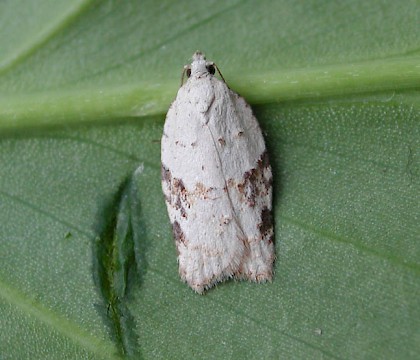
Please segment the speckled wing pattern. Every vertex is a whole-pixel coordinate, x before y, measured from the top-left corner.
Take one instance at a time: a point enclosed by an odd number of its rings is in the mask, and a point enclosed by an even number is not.
[[[257,121],[245,100],[228,88],[226,84],[209,73],[194,77],[190,77],[185,85],[180,88],[176,99],[171,106],[167,115],[162,138],[162,186],[177,248],[180,276],[195,292],[202,293],[218,282],[230,278],[244,279],[259,282],[272,280],[274,256],[273,227],[271,218],[272,202],[272,174],[262,134]]]

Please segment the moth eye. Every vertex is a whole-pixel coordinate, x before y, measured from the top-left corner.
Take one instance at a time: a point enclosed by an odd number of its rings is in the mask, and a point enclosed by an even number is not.
[[[189,67],[186,71],[186,76],[189,78],[191,75],[191,70]]]
[[[206,66],[207,69],[210,74],[213,75],[215,74],[215,69],[214,65],[210,65]]]

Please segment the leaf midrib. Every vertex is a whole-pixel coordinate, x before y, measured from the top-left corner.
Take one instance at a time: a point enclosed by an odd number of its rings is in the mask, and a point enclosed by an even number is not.
[[[0,130],[14,130],[29,127],[59,126],[77,123],[96,123],[111,122],[116,118],[155,116],[165,114],[176,93],[178,84],[173,82],[160,83],[144,82],[135,84],[127,84],[123,86],[95,87],[87,87],[64,91],[53,91],[31,94],[12,94],[4,96],[0,99]],[[315,99],[382,92],[420,89],[420,56],[405,57],[332,66],[332,65],[308,69],[277,71],[266,73],[249,74],[241,76],[227,74],[225,77],[230,87],[243,96],[252,104],[264,104],[303,99]]]

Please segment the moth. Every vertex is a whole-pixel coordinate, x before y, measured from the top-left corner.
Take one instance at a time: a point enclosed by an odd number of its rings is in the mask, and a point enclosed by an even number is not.
[[[192,289],[201,294],[219,282],[232,278],[259,282],[272,281],[274,254],[272,212],[272,173],[262,133],[255,117],[246,101],[228,87],[219,71],[222,81],[215,76],[216,65],[206,60],[205,55],[197,51],[193,55],[191,64],[183,67],[188,79],[180,89],[167,114],[161,142],[162,187],[177,249],[180,276]]]

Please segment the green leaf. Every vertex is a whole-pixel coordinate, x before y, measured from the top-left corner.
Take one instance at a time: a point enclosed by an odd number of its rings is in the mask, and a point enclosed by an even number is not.
[[[419,239],[420,51],[418,43],[420,7],[415,1],[290,2],[286,1],[51,1],[12,0],[0,2],[0,345],[2,359],[161,358],[191,359],[204,358],[416,358],[420,350],[420,246]],[[250,101],[264,131],[274,173],[274,210],[277,259],[273,283],[260,285],[234,281],[221,284],[202,297],[194,293],[178,278],[175,248],[160,186],[160,138],[166,110],[177,91],[183,66],[197,48],[218,64],[229,86]]]

